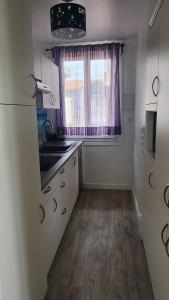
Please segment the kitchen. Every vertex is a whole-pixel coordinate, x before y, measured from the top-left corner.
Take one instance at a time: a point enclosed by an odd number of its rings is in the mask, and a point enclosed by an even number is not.
[[[38,0],[34,1],[18,0],[1,0],[0,37],[1,41],[0,52],[0,145],[1,187],[0,200],[1,204],[0,227],[0,300],[26,300],[87,299],[164,300],[169,299],[168,277],[169,273],[169,209],[168,120],[168,82],[169,44],[167,40],[169,13],[169,4],[167,0],[121,1],[100,0],[86,1]]]

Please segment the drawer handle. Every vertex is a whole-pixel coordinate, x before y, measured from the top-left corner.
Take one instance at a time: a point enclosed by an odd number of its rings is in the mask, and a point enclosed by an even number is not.
[[[167,200],[167,192],[169,188],[169,184],[168,183],[164,190],[164,194],[163,195],[164,201],[167,207],[169,208],[169,200]]]
[[[44,205],[39,204],[41,205],[39,205],[41,209],[43,214],[42,218],[40,222],[42,224],[43,223],[46,216],[44,207],[42,206]]]
[[[60,175],[61,174],[65,173],[65,169],[63,169],[60,171]]]
[[[152,84],[152,90],[155,97],[157,97],[159,92],[159,78],[160,77],[156,76],[153,81]],[[154,87],[154,85],[157,80],[158,87],[157,85],[157,92],[155,92]]]
[[[168,237],[166,244],[166,251],[168,258],[169,256],[169,239]]]
[[[168,223],[167,223],[162,230],[161,236],[163,244],[164,244],[167,256],[169,257],[169,237],[165,242],[164,235],[165,231],[167,230],[169,226]]]
[[[76,157],[74,157],[74,163],[73,165],[75,168],[76,164]]]
[[[54,214],[57,210],[57,205],[58,207],[57,202],[55,198],[53,198],[54,204],[55,202],[55,207],[53,211]]]
[[[61,188],[65,187],[66,183],[65,185],[65,182],[63,182],[60,187]]]
[[[66,214],[66,208],[64,208],[62,212],[62,215]]]
[[[49,185],[46,190],[45,189],[43,193],[46,194],[50,192],[51,191],[51,187]]]
[[[161,234],[161,238],[164,245],[166,248],[167,241],[164,240],[164,234],[166,230],[167,230],[169,225],[168,226],[168,222],[163,228]]]
[[[153,188],[153,186],[151,182],[151,178],[154,172],[155,171],[153,171],[149,173],[148,180],[149,185],[151,188],[152,190]]]

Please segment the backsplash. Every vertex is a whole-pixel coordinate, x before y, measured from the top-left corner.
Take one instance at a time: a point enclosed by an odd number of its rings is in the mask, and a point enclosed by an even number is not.
[[[37,116],[38,132],[38,139],[40,144],[43,140],[43,133],[42,126],[44,121],[47,120],[47,109],[37,109]]]

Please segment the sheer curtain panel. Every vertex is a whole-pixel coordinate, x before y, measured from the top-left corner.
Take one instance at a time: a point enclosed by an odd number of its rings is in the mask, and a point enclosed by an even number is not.
[[[61,108],[57,113],[57,119],[58,129],[66,135],[83,136],[103,136],[120,135],[121,133],[120,91],[120,84],[119,67],[120,51],[121,45],[116,43],[109,44],[86,45],[76,46],[55,47],[53,50],[54,62],[59,66],[60,86],[60,94]]]

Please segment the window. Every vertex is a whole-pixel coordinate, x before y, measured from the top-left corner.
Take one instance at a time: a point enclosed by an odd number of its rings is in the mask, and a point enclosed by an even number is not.
[[[56,48],[55,56],[59,67],[61,82],[61,123],[60,126],[66,135],[91,136],[98,136],[117,135],[121,134],[120,110],[119,63],[119,44],[103,44],[105,45],[64,47]]]

